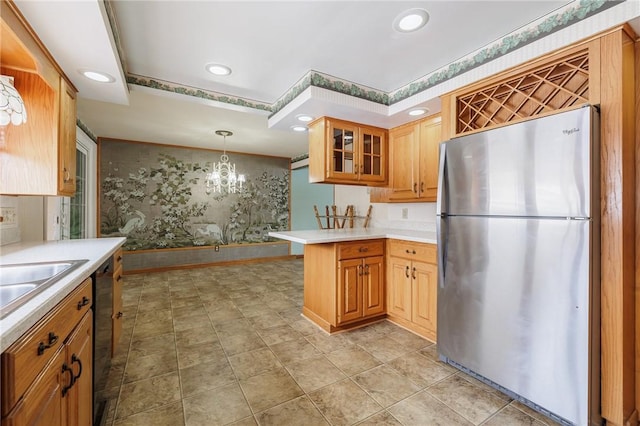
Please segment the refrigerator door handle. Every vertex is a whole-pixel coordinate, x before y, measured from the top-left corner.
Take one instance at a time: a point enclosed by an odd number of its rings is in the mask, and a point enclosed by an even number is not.
[[[438,184],[436,206],[436,214],[439,215],[442,213],[442,207],[447,208],[447,201],[445,198],[446,191],[444,187],[446,181],[445,177],[446,169],[446,143],[441,143],[439,146],[439,163]]]
[[[436,224],[437,244],[437,251],[438,257],[437,261],[438,277],[438,287],[444,287],[445,271],[446,260],[447,242],[447,226],[446,222],[447,220],[446,216],[442,216],[437,218]]]

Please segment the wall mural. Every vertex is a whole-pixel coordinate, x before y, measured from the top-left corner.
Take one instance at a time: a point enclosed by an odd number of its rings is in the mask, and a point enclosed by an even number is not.
[[[127,240],[124,246],[125,250],[153,249],[267,242],[277,240],[268,236],[269,231],[288,229],[289,212],[290,160],[286,158],[268,157],[230,153],[230,161],[236,164],[236,170],[245,175],[246,181],[242,190],[236,193],[206,194],[204,180],[213,162],[218,160],[221,152],[164,146],[156,144],[128,142],[100,139],[100,224],[101,236],[125,236]]]

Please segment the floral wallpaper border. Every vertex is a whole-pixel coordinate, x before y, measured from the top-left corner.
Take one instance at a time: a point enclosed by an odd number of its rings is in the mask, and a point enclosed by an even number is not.
[[[75,124],[93,141],[93,142],[97,144],[97,138],[94,133],[90,130],[86,124],[82,122],[78,117]]]
[[[576,0],[563,8],[530,26],[514,32],[491,44],[463,58],[389,93],[345,80],[311,69],[281,97],[272,104],[192,87],[188,87],[154,78],[127,73],[127,83],[151,88],[269,112],[271,117],[291,102],[310,86],[322,88],[388,106],[401,101],[524,46],[546,36],[628,0]],[[115,38],[119,40],[117,27],[113,17],[114,13],[110,3],[107,12]]]

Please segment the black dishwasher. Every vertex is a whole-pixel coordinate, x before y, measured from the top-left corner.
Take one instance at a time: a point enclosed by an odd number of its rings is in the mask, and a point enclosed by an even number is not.
[[[94,327],[93,352],[94,356],[93,395],[93,426],[101,426],[106,419],[106,405],[107,401],[104,394],[109,374],[111,363],[112,320],[113,298],[113,284],[112,277],[113,271],[112,256],[92,275],[94,302],[93,306],[94,312]]]

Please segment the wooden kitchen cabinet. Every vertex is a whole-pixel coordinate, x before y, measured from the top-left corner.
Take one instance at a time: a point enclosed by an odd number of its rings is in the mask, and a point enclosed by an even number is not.
[[[113,256],[113,285],[112,308],[112,333],[111,356],[114,356],[121,336],[123,323],[123,304],[122,299],[123,271],[122,263],[123,257],[122,249],[118,249]]]
[[[352,242],[305,245],[304,280],[304,299],[303,314],[326,331],[332,332],[350,328],[385,317],[384,240],[366,240]]]
[[[441,118],[438,114],[389,130],[389,188],[372,188],[371,202],[435,202],[437,197],[439,150],[439,145],[441,141]]]
[[[383,129],[335,119],[327,117],[322,117],[309,124],[309,182],[315,182],[380,186],[387,184],[387,131]]]
[[[0,136],[0,182],[0,193],[12,195],[62,195],[71,196],[75,193],[76,179],[76,90],[16,7],[12,1],[1,1],[0,6],[0,24],[1,34],[0,55],[2,59],[1,74],[14,77],[14,86],[22,96],[27,114],[27,122],[17,126],[11,124],[3,127],[4,134]]]
[[[432,341],[436,341],[437,321],[437,271],[436,246],[431,244],[425,244],[389,239],[387,243],[387,311],[389,319],[414,332]]]
[[[92,356],[93,315],[91,310],[92,298],[92,290],[91,279],[87,279],[76,289],[55,307],[2,354],[2,402],[1,409],[3,426],[40,425],[76,425],[89,426],[92,422],[93,375]]]

